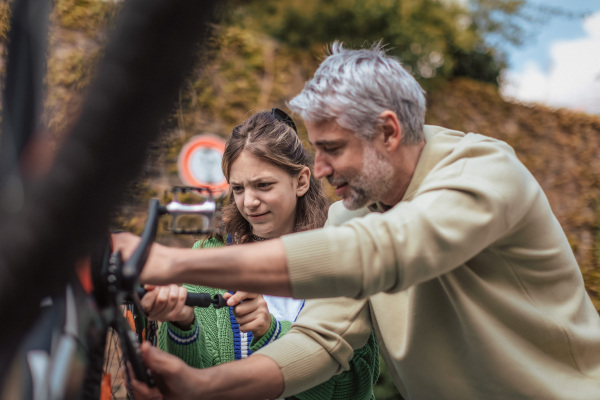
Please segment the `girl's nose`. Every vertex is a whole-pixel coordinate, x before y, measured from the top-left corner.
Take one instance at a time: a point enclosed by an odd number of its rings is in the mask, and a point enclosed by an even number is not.
[[[244,202],[245,203],[245,207],[250,209],[258,207],[260,205],[260,201],[258,197],[251,191],[246,191]]]

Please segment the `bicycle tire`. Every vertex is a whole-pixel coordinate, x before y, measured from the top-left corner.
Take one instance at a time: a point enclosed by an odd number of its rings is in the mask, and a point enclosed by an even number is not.
[[[129,379],[126,367],[126,361],[125,352],[122,346],[121,339],[117,327],[111,326],[107,330],[106,341],[104,347],[104,355],[101,392],[101,400],[129,400],[134,399],[129,386]],[[127,303],[121,306],[122,313],[128,323],[129,327],[134,334],[139,344],[147,340],[154,346],[156,343],[156,333],[158,329],[157,323],[153,321],[147,321],[144,315],[138,311],[133,303]]]
[[[125,298],[120,305],[114,304],[114,297],[104,282],[104,278],[108,270],[112,252],[108,235],[103,241],[97,242],[92,252],[91,263],[91,272],[94,289],[94,297],[104,323],[103,330],[97,343],[90,351],[89,356],[88,375],[85,400],[91,399],[112,400],[128,400],[133,398],[128,389],[128,380],[125,354],[129,354],[131,359],[131,344],[129,344],[129,353],[124,348],[122,340],[133,340],[137,346],[148,338],[155,345],[157,328],[156,323],[147,321],[142,310],[138,309],[132,298]],[[131,364],[138,364],[140,360],[131,360]]]

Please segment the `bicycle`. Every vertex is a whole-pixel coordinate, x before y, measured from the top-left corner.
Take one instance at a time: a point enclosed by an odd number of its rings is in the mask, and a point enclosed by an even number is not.
[[[5,92],[2,97],[2,131],[0,147],[0,246],[0,308],[5,324],[0,342],[0,397],[15,399],[8,389],[16,385],[14,377],[26,377],[31,392],[32,371],[41,380],[44,376],[29,369],[43,370],[52,357],[45,351],[33,356],[35,367],[30,367],[26,361],[15,367],[15,359],[28,356],[25,349],[41,341],[46,349],[54,346],[77,347],[77,338],[71,343],[53,332],[66,329],[66,306],[75,310],[68,329],[79,327],[87,331],[99,331],[99,322],[95,306],[87,304],[86,291],[74,277],[73,266],[89,249],[109,224],[111,209],[121,197],[127,183],[136,177],[145,159],[144,152],[161,131],[161,121],[171,113],[181,86],[211,34],[211,25],[219,2],[212,0],[198,1],[127,0],[123,5],[76,122],[67,131],[49,170],[36,170],[41,176],[27,175],[22,166],[39,167],[37,159],[26,158],[23,151],[43,129],[38,129],[45,67],[48,12],[52,2],[45,0],[12,0],[11,5],[11,23]],[[53,297],[54,305],[40,309],[40,302],[49,296]],[[65,309],[54,315],[60,301]],[[87,354],[76,354],[83,361]],[[7,209],[5,199],[13,201]],[[86,306],[89,311],[79,313]],[[58,381],[64,377],[52,376]]]
[[[141,358],[139,347],[144,340],[156,346],[157,323],[147,320],[139,301],[146,291],[136,283],[155,239],[160,216],[170,215],[172,219],[169,231],[175,234],[209,234],[215,231],[214,220],[218,207],[209,188],[177,187],[172,189],[174,199],[162,206],[157,199],[151,199],[148,214],[139,245],[131,257],[124,263],[119,251],[113,252],[108,235],[102,242],[97,244],[89,259],[83,261],[77,265],[78,276],[67,286],[64,297],[56,297],[48,307],[39,330],[43,334],[26,341],[31,344],[18,359],[24,362],[18,366],[23,371],[28,369],[30,374],[22,373],[18,381],[23,390],[17,396],[23,399],[82,399],[87,400],[132,399],[126,385],[130,378],[124,364],[128,363],[136,379],[151,386],[155,384],[150,373],[145,367]],[[186,306],[223,308],[227,304],[221,295],[210,296],[206,293],[188,293]],[[178,219],[183,216],[199,216],[207,223],[195,229],[181,228]],[[202,203],[185,204],[179,201],[176,194],[192,192],[206,196]],[[4,391],[5,398],[15,398],[13,394]],[[44,340],[54,336],[52,341]]]
[[[149,206],[148,215],[139,246],[127,262],[123,262],[119,251],[114,252],[106,245],[103,254],[92,266],[92,276],[94,283],[94,299],[100,306],[107,328],[106,343],[101,341],[96,349],[103,349],[103,388],[100,399],[109,388],[113,399],[119,390],[123,394],[122,383],[117,379],[112,379],[109,386],[108,381],[115,368],[118,375],[124,368],[124,362],[128,362],[137,380],[145,382],[150,386],[155,385],[152,377],[143,364],[138,347],[145,340],[156,346],[157,322],[147,320],[139,301],[146,291],[137,285],[137,280],[147,258],[151,245],[155,239],[159,217],[165,215],[170,215],[172,219],[169,231],[175,234],[209,234],[215,231],[214,221],[217,208],[211,189],[195,187],[175,187],[171,190],[174,199],[162,206],[157,199],[152,199]],[[221,295],[211,296],[205,293],[188,293],[186,305],[198,307],[223,307],[227,304]],[[208,222],[202,227],[191,229],[181,227],[179,218],[188,216],[202,216]],[[206,194],[206,199],[203,203],[187,204],[179,201],[178,195],[184,193]],[[96,358],[90,362],[90,373],[97,369]],[[120,352],[116,345],[120,341]],[[110,365],[116,359],[116,366]],[[94,392],[91,398],[96,397]]]

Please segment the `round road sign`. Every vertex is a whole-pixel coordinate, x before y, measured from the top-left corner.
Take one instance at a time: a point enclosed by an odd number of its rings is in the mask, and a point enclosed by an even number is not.
[[[184,184],[191,186],[199,186],[208,187],[215,192],[225,192],[228,187],[226,180],[222,172],[221,163],[225,145],[225,141],[221,138],[217,136],[208,134],[203,134],[191,138],[181,149],[178,160],[178,165],[179,177]]]

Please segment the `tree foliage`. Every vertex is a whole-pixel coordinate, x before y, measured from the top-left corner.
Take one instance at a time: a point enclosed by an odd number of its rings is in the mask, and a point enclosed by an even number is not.
[[[389,46],[389,53],[401,59],[405,66],[419,79],[438,77],[445,78],[461,75],[467,75],[480,80],[494,83],[505,64],[503,55],[487,45],[484,39],[486,32],[495,32],[504,28],[496,20],[483,18],[484,11],[495,7],[498,15],[509,15],[519,13],[522,1],[514,1],[511,7],[501,7],[484,0],[479,0],[474,3],[487,3],[477,9],[457,1],[441,0],[292,0],[283,3],[274,0],[245,1],[233,10],[229,23],[238,24],[250,29],[262,31],[290,46],[302,49],[314,49],[338,39],[351,47],[363,46],[380,40]]]
[[[239,0],[231,10],[229,23],[265,33],[289,46],[305,50],[322,49],[324,45],[336,40],[342,41],[349,47],[361,47],[380,40],[389,46],[389,53],[399,58],[410,71],[427,87],[431,78],[449,78],[464,76],[497,85],[500,73],[507,66],[505,50],[509,46],[518,46],[532,39],[537,26],[554,17],[581,18],[584,14],[571,13],[561,8],[533,4],[527,0],[291,0],[284,2],[273,0]]]

